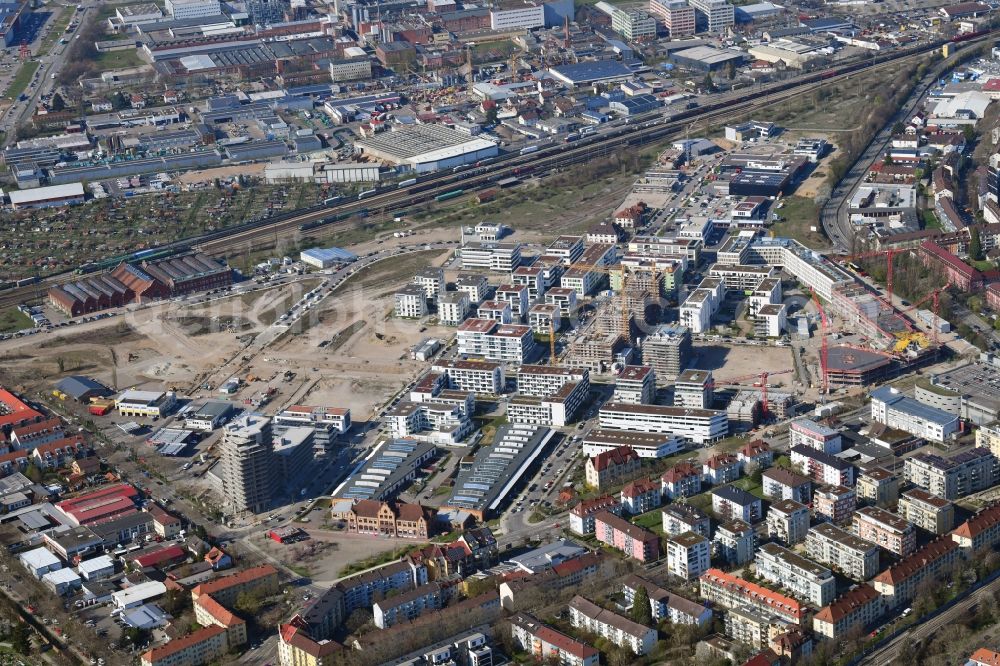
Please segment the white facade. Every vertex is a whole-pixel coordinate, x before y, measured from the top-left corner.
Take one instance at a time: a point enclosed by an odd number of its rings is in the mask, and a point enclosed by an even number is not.
[[[426,316],[428,312],[426,296],[423,289],[417,285],[408,285],[394,294],[394,316],[404,318],[420,318]]]
[[[772,543],[763,545],[758,549],[755,560],[755,569],[757,576],[788,590],[794,597],[818,607],[827,606],[836,596],[836,581],[831,571],[785,548]]]
[[[599,428],[626,430],[652,433],[671,434],[691,442],[702,444],[713,442],[725,436],[728,431],[728,419],[725,412],[714,410],[705,410],[653,405],[631,405],[619,403],[607,403],[599,409]]]
[[[789,546],[805,541],[809,532],[810,516],[808,507],[800,503],[790,500],[782,500],[771,505],[768,511],[766,519],[767,532],[770,538],[775,539]]]
[[[432,366],[432,372],[445,374],[448,378],[448,387],[480,394],[497,394],[502,393],[505,385],[505,376],[502,365],[487,361],[440,361]]]
[[[806,553],[809,558],[830,566],[854,580],[866,580],[876,575],[879,571],[879,551],[878,546],[830,523],[823,523],[810,529],[806,539]]]
[[[710,543],[704,536],[690,532],[683,534],[669,538],[666,542],[666,548],[667,568],[670,573],[684,580],[694,580],[710,567]]]
[[[871,392],[871,418],[879,422],[934,442],[943,442],[953,437],[960,428],[959,418],[944,411],[923,404],[902,394],[898,390],[885,385]]]
[[[165,7],[169,15],[176,20],[204,17],[218,16],[222,13],[220,0],[165,0]]]
[[[469,294],[462,292],[450,292],[441,295],[438,300],[438,319],[441,324],[457,326],[467,317],[470,306]]]
[[[576,628],[581,628],[601,636],[617,646],[626,648],[638,655],[647,654],[655,646],[657,634],[655,630],[636,623],[612,612],[601,608],[581,597],[576,595],[569,606],[571,624]]]
[[[805,445],[832,455],[840,453],[842,449],[842,437],[838,431],[808,419],[797,419],[789,425],[789,448],[801,445]]]
[[[523,6],[508,6],[509,8],[494,9],[490,11],[491,29],[495,31],[500,31],[516,29],[531,29],[544,27],[545,23],[543,4],[534,5],[524,4]]]
[[[334,60],[330,62],[329,69],[331,81],[335,83],[340,82],[362,80],[370,79],[372,75],[372,62],[366,55],[365,57]]]

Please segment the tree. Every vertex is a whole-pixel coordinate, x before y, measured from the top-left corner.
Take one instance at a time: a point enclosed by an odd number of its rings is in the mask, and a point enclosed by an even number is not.
[[[905,131],[905,126],[900,120],[893,124],[892,133],[896,135],[901,134]]]
[[[489,107],[486,111],[485,115],[486,123],[489,125],[496,125],[498,118],[498,110],[496,105]]]
[[[636,622],[645,626],[652,626],[653,622],[651,607],[648,591],[645,587],[640,585],[637,589],[634,597],[631,612],[632,619]]]
[[[29,654],[31,650],[30,635],[30,630],[27,624],[23,621],[17,621],[12,628],[11,634],[9,639],[14,650],[19,653],[25,655]]]
[[[55,112],[59,112],[65,110],[66,104],[62,96],[58,92],[54,93],[50,103],[51,110]]]
[[[975,261],[979,261],[983,259],[982,245],[979,228],[972,225],[970,235],[969,256]]]
[[[710,73],[705,75],[702,85],[703,88],[706,92],[715,90],[715,84]]]
[[[234,605],[237,610],[249,617],[254,617],[259,613],[263,604],[260,593],[254,592],[241,592],[238,596]]]
[[[41,470],[38,466],[31,462],[26,469],[24,473],[26,477],[34,483],[41,483],[43,475]]]

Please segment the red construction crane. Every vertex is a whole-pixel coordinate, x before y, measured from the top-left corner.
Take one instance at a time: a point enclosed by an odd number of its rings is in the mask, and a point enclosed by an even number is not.
[[[765,371],[725,380],[721,380],[721,383],[733,385],[738,385],[746,381],[753,379],[758,380],[753,384],[760,387],[762,399],[762,418],[766,419],[769,413],[768,390],[768,379],[769,377],[793,372],[792,368],[773,372]],[[714,390],[714,381],[711,386]]]
[[[829,324],[826,313],[821,304],[815,289],[810,288],[812,298],[820,314],[821,324],[821,335],[822,339],[821,344],[820,364],[821,368],[822,392],[825,395],[828,391],[828,372],[827,368],[828,354],[828,332]]]
[[[885,257],[887,262],[887,268],[886,277],[888,300],[891,306],[893,299],[893,272],[894,256],[904,251],[893,248],[880,251],[867,252],[845,256],[841,256],[834,258],[839,262],[849,262],[858,259],[864,259],[878,257]]]

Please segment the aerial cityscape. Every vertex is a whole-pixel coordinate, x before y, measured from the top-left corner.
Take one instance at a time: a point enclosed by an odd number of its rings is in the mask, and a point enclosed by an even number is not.
[[[5,0],[0,14],[0,426],[0,665],[503,666],[507,664],[725,666],[1000,666],[1000,101],[1000,3],[921,0],[489,0]]]

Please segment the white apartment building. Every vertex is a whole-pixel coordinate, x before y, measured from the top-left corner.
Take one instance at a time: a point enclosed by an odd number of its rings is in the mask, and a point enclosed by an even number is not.
[[[849,463],[837,457],[809,447],[800,445],[791,448],[791,460],[794,466],[798,466],[811,478],[816,482],[831,485],[854,486],[854,467]]]
[[[474,430],[474,426],[460,405],[444,403],[401,401],[386,413],[385,419],[389,427],[390,436],[397,439],[409,438],[445,445],[456,445]]]
[[[787,590],[795,597],[818,607],[825,606],[834,600],[836,592],[836,581],[831,571],[783,547],[773,543],[768,543],[758,548],[755,559],[755,567],[756,575]]]
[[[510,619],[513,640],[523,651],[537,656],[545,662],[554,661],[562,666],[599,666],[600,652],[591,646],[566,635],[539,621],[532,616],[524,613],[519,613]]]
[[[712,317],[715,311],[713,307],[713,299],[710,290],[696,289],[688,294],[687,298],[682,303],[679,310],[679,318],[680,324],[687,327],[695,334],[704,333],[710,330]]]
[[[673,503],[663,507],[661,521],[664,534],[672,536],[676,536],[688,532],[693,532],[706,537],[710,536],[710,519],[706,514],[696,507],[690,505]]]
[[[555,258],[565,265],[571,265],[579,260],[584,252],[583,236],[562,235],[556,238],[546,249],[544,256]]]
[[[656,377],[653,368],[649,366],[630,366],[623,367],[616,378],[614,392],[612,400],[619,403],[632,404],[650,404],[655,401],[656,387]]]
[[[904,479],[931,494],[947,500],[952,500],[987,489],[1000,481],[1000,462],[989,450],[982,448],[975,448],[949,458],[933,454],[919,453],[904,461]]]
[[[498,363],[487,361],[464,360],[437,361],[431,368],[432,372],[447,375],[448,388],[469,391],[478,394],[501,394],[504,390],[506,381],[503,366]]]
[[[770,538],[775,539],[789,546],[805,541],[810,530],[810,516],[808,507],[794,500],[787,499],[777,501],[771,504],[766,517],[767,532]]]
[[[510,399],[507,406],[507,417],[512,423],[517,423],[561,427],[568,425],[580,410],[589,395],[589,382],[567,382],[554,392],[544,397],[519,395]]]
[[[836,455],[842,451],[842,438],[840,432],[806,418],[802,418],[791,422],[789,426],[789,447],[804,445],[822,451],[827,454]]]
[[[424,291],[427,299],[431,300],[435,299],[441,294],[445,292],[446,285],[444,269],[439,267],[426,267],[412,277],[412,283],[421,287]]]
[[[783,304],[767,304],[760,307],[755,315],[754,328],[755,334],[762,337],[771,338],[779,338],[787,328],[787,307]]]
[[[438,299],[438,315],[439,323],[444,325],[457,326],[467,317],[470,310],[470,299],[467,293],[460,291],[443,293]]]
[[[498,287],[495,294],[494,299],[498,301],[503,301],[509,303],[512,315],[516,321],[523,321],[527,315],[529,303],[529,294],[527,286],[516,284],[505,284]]]
[[[695,9],[684,0],[650,0],[649,5],[650,12],[661,17],[672,39],[695,34],[696,26]]]
[[[576,291],[572,289],[563,287],[552,287],[544,294],[545,303],[555,305],[559,308],[560,317],[564,319],[570,319],[576,311],[577,307],[577,298]]]
[[[489,286],[486,276],[465,273],[458,276],[455,283],[456,290],[468,295],[470,304],[478,304],[486,299]]]
[[[700,409],[710,409],[714,401],[714,381],[711,371],[689,369],[681,372],[677,377],[674,384],[674,391],[673,404],[677,407]]]
[[[487,300],[480,303],[476,311],[476,318],[481,319],[495,321],[502,324],[513,324],[513,315],[510,304],[506,301],[498,300]]]
[[[573,382],[589,384],[589,371],[585,369],[531,364],[523,364],[517,371],[517,392],[522,395],[541,397],[547,396],[559,390],[567,383]]]
[[[548,335],[551,333],[559,331],[562,327],[562,320],[559,307],[553,304],[537,303],[530,307],[528,314],[528,325],[533,330],[536,335]]]
[[[584,437],[582,444],[583,454],[589,458],[621,446],[627,446],[633,449],[639,457],[652,459],[666,457],[681,452],[684,448],[684,443],[678,438],[666,435],[643,433],[595,428],[589,431]]]
[[[520,266],[511,273],[511,284],[522,285],[528,288],[529,299],[532,303],[544,297],[545,292],[557,284],[562,271],[561,265],[544,265],[537,263],[530,266]]]
[[[876,421],[934,442],[943,442],[952,438],[960,429],[959,417],[939,409],[929,406],[902,394],[899,390],[889,386],[883,386],[871,391],[871,418]]]
[[[657,639],[656,630],[639,624],[608,610],[602,608],[578,595],[571,600],[569,607],[571,626],[599,635],[617,646],[626,648],[638,655],[645,655],[654,647]]]
[[[710,541],[702,535],[691,532],[686,533],[670,537],[666,542],[666,549],[667,569],[673,575],[688,581],[698,577],[710,567]]]
[[[427,299],[424,289],[420,286],[415,284],[410,284],[403,287],[395,293],[394,300],[394,316],[404,318],[422,318],[428,314]]]
[[[531,327],[520,325],[501,325],[494,321],[474,318],[468,319],[459,326],[457,337],[457,350],[459,354],[481,356],[488,360],[502,362],[523,363],[533,354],[535,345]]]
[[[653,405],[633,405],[610,402],[602,406],[599,412],[599,427],[603,428],[653,433],[671,434],[690,442],[701,444],[713,442],[724,437],[728,431],[728,419],[725,412],[714,410],[705,410]]]
[[[869,579],[879,572],[879,547],[831,523],[822,523],[809,530],[806,540],[806,554],[811,559],[829,566],[854,580],[860,581]]]
[[[746,260],[749,264],[761,264],[767,266],[782,266],[785,271],[794,276],[806,286],[816,290],[817,294],[826,301],[833,301],[833,285],[851,281],[852,276],[794,239],[779,238],[757,238],[750,245]],[[714,4],[724,0],[707,0]]]
[[[754,529],[747,523],[739,519],[723,522],[717,527],[712,539],[713,556],[730,565],[743,565],[753,560],[756,541]]]

